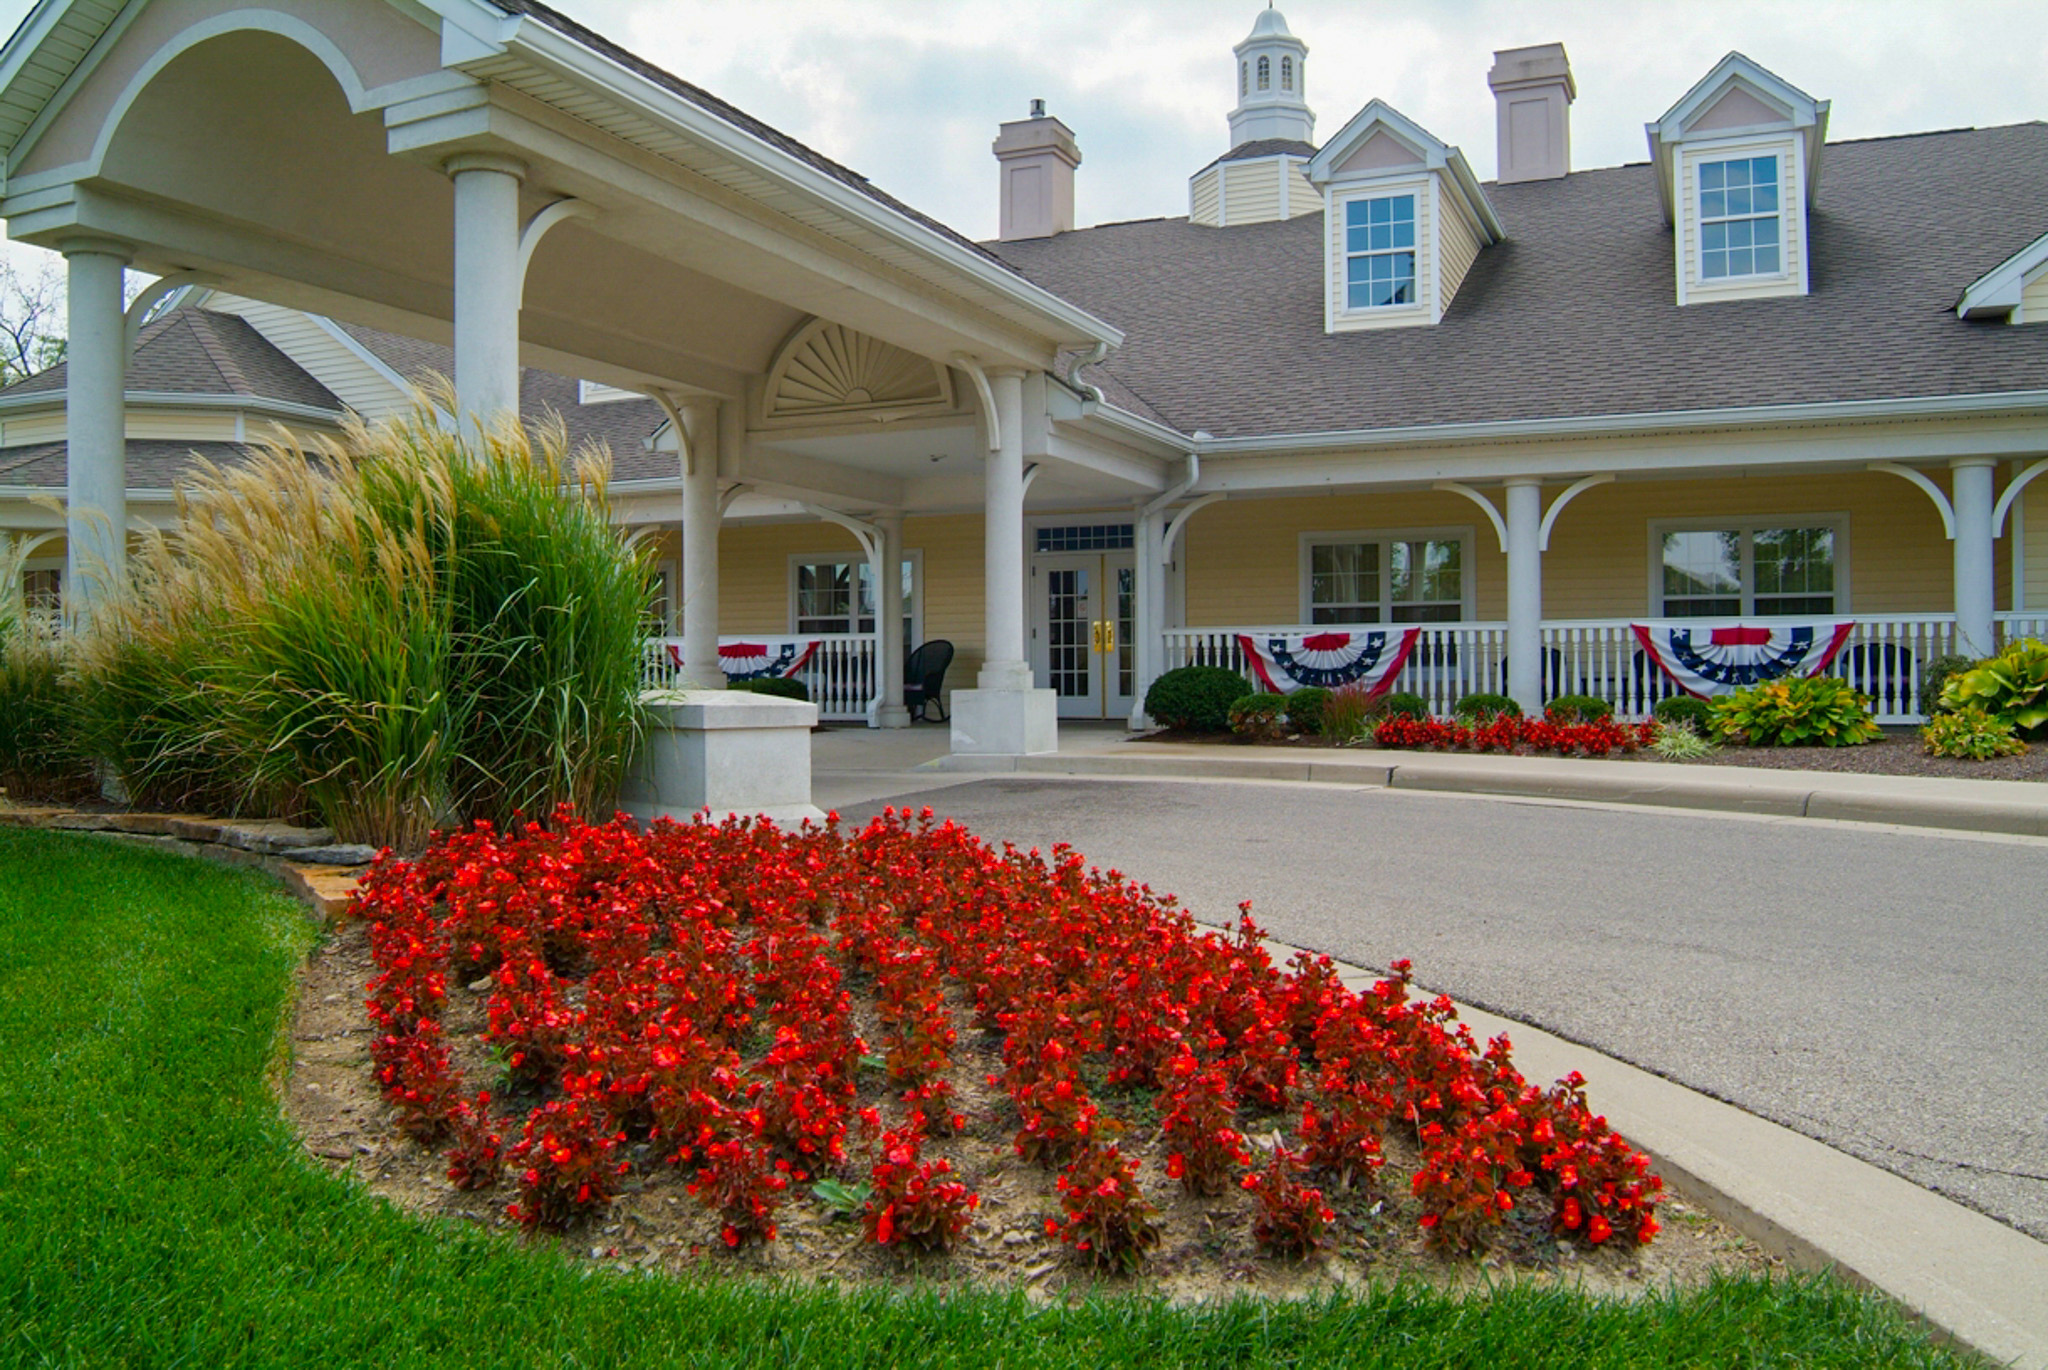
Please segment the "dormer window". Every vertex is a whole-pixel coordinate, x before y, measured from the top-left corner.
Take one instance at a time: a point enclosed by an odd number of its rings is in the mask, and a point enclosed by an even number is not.
[[[1270,90],[1271,66],[1270,57],[1262,56],[1257,61],[1257,88],[1261,91]]]
[[[1781,270],[1778,168],[1779,160],[1775,155],[1700,163],[1699,190],[1701,277],[1708,281],[1750,276],[1778,275]]]
[[[1345,206],[1347,309],[1379,308],[1415,304],[1416,195],[1402,194],[1349,200]]]

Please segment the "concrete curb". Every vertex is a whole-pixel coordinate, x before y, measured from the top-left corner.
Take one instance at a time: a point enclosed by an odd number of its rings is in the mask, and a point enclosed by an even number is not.
[[[2048,784],[1674,765],[1652,762],[1400,752],[1306,753],[1297,750],[1209,747],[1139,744],[1120,750],[1004,757],[946,756],[928,764],[929,769],[950,773],[1233,780],[1325,784],[1666,807],[2029,836],[2048,836]]]
[[[1576,1070],[1587,1078],[1589,1098],[1616,1128],[1712,1214],[1796,1267],[1833,1270],[1877,1289],[1932,1325],[1947,1341],[2023,1370],[2048,1370],[2048,1245],[1812,1138],[1548,1032],[1459,1002],[1457,1012],[1481,1042],[1505,1032],[1513,1042],[1515,1063],[1531,1081],[1551,1081]],[[1357,989],[1381,977],[1375,973],[1339,962],[1346,984]],[[1267,948],[1278,962],[1295,949],[1273,941]]]

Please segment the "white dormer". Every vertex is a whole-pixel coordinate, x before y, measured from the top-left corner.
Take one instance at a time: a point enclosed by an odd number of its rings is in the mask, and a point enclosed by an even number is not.
[[[2010,324],[2048,323],[2048,234],[2043,235],[1972,283],[1966,289],[1955,310],[1964,320],[2003,319]]]
[[[1379,100],[1372,101],[1308,163],[1307,178],[1322,194],[1325,216],[1326,332],[1438,323],[1479,251],[1503,238],[1499,221],[1460,150],[1444,143]]]
[[[1674,225],[1676,297],[1680,305],[1809,293],[1807,216],[1818,182],[1829,108],[1738,53],[1731,53],[1646,132],[1666,220]]]

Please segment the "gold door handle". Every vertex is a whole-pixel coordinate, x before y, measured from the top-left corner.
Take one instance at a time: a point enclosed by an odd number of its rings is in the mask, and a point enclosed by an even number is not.
[[[1114,620],[1103,620],[1100,625],[1101,651],[1107,654],[1115,652],[1117,648],[1116,627]]]
[[[1101,621],[1092,621],[1091,625],[1092,637],[1092,648],[1094,652],[1099,654],[1104,651],[1103,642],[1103,625]]]

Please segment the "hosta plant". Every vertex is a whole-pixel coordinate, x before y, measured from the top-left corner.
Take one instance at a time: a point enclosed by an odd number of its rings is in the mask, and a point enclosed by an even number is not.
[[[1668,721],[1658,720],[1653,723],[1654,731],[1650,750],[1665,760],[1681,761],[1698,759],[1714,753],[1717,749],[1712,740],[1704,736],[1688,721]]]
[[[1713,701],[1715,736],[1756,746],[1855,746],[1878,739],[1882,734],[1871,715],[1871,699],[1844,680],[1833,677],[1784,677],[1735,690]]]
[[[1927,754],[1960,759],[1981,760],[2024,754],[2028,745],[2016,736],[2013,723],[1976,705],[1965,705],[1953,711],[1937,714],[1920,730]]]
[[[2021,732],[2033,734],[2048,728],[2048,644],[2028,637],[2010,643],[1996,655],[1982,660],[1949,677],[1941,693],[1941,706],[1947,711],[1973,705],[2007,721]]]

